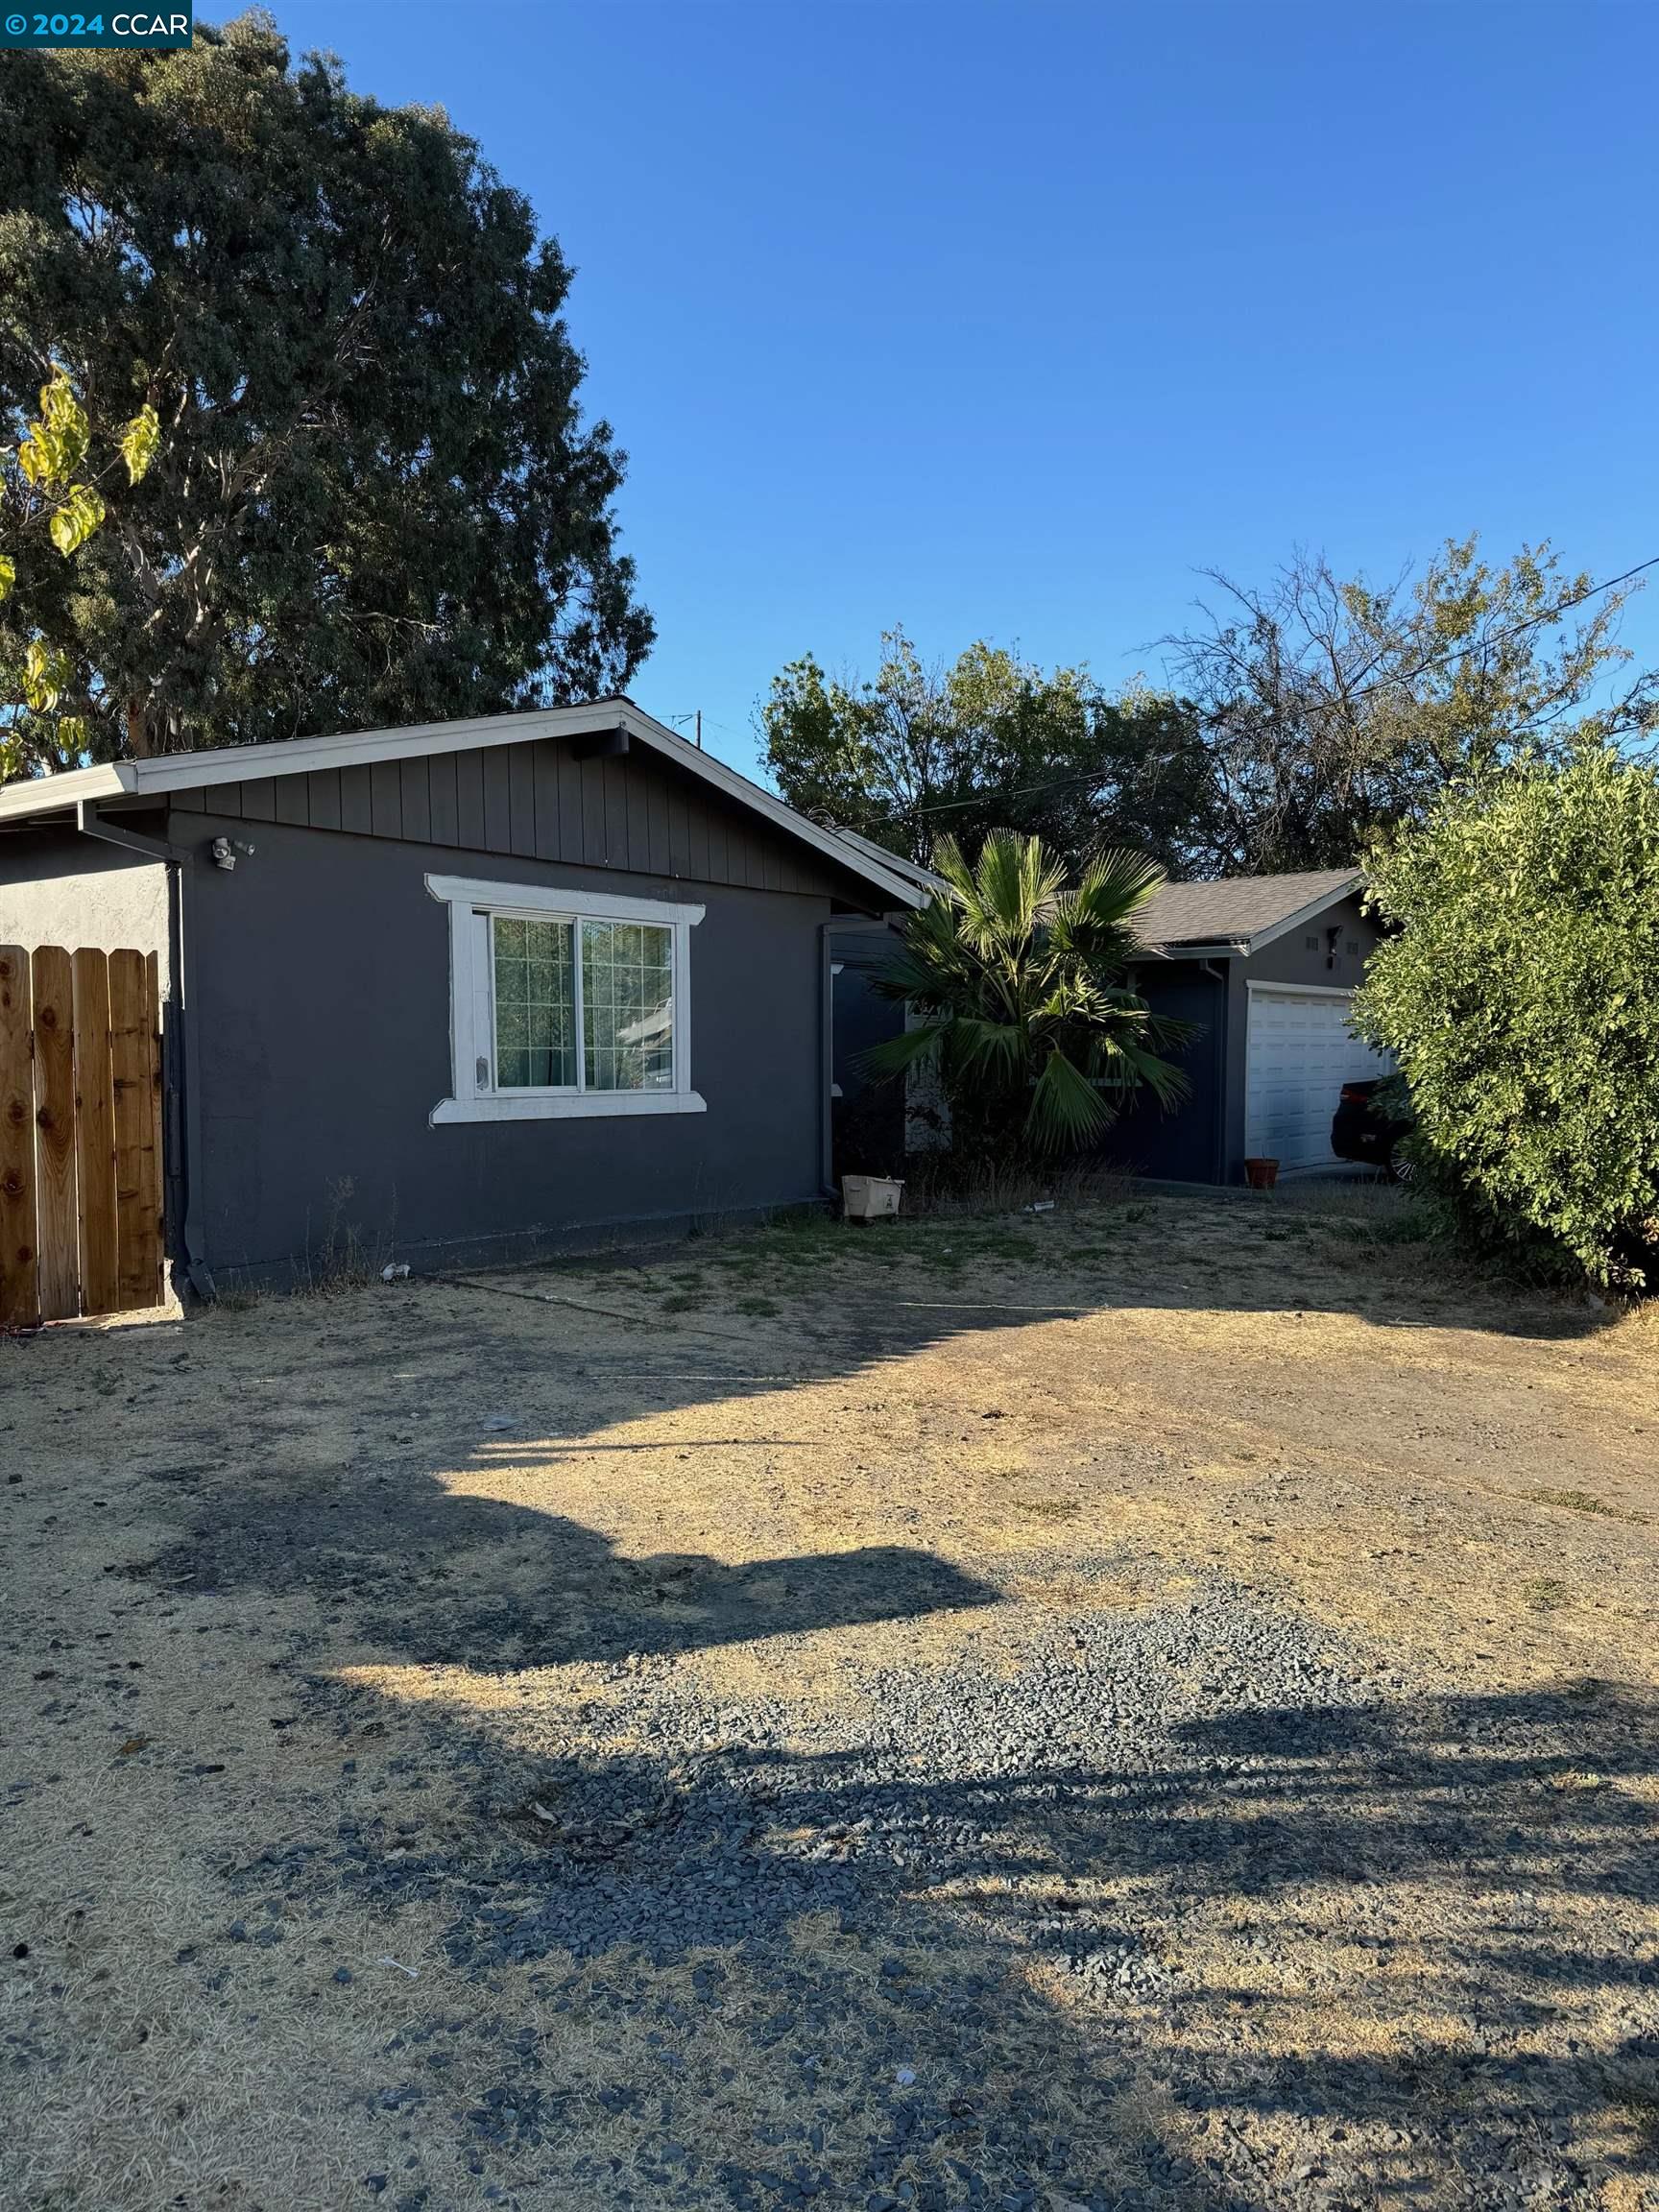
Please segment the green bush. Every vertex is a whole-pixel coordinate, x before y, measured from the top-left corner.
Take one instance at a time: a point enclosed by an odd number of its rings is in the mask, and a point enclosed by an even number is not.
[[[1422,825],[1398,830],[1371,855],[1371,901],[1396,928],[1374,955],[1355,1011],[1363,1033],[1394,1053],[1409,1088],[1422,1144],[1435,1166],[1455,1170],[1477,1214],[1486,1213],[1524,1245],[1527,1229],[1550,1238],[1597,1281],[1641,1285],[1659,1262],[1659,775],[1604,745],[1585,745],[1563,767],[1535,763],[1449,791]]]

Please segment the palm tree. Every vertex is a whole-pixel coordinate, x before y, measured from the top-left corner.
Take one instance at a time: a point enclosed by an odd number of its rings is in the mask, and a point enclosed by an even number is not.
[[[1188,1079],[1160,1055],[1191,1036],[1191,1025],[1153,1015],[1125,980],[1129,967],[1151,956],[1131,923],[1163,881],[1163,871],[1140,854],[1109,849],[1091,856],[1074,884],[1038,838],[1001,830],[988,835],[973,869],[952,838],[941,840],[933,859],[942,885],[905,926],[902,949],[876,985],[883,996],[907,1002],[913,1025],[863,1056],[872,1073],[895,1077],[923,1063],[936,1066],[951,1108],[954,1141],[965,1148],[1053,1154],[1096,1141],[1142,1085],[1166,1109],[1188,1094]]]

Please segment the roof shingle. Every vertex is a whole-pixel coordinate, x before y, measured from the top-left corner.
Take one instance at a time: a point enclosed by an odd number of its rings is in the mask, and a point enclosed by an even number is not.
[[[1359,869],[1348,869],[1244,877],[1207,882],[1165,883],[1135,920],[1137,932],[1147,945],[1158,949],[1214,943],[1236,944],[1247,952],[1253,940],[1307,910],[1316,910],[1358,889],[1363,879]]]

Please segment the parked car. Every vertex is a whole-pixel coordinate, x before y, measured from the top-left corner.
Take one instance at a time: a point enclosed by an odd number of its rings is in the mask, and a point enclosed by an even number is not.
[[[1410,1162],[1401,1148],[1401,1141],[1411,1129],[1411,1119],[1400,1113],[1386,1077],[1349,1081],[1342,1085],[1332,1127],[1332,1148],[1338,1158],[1380,1167],[1401,1181],[1408,1178]]]

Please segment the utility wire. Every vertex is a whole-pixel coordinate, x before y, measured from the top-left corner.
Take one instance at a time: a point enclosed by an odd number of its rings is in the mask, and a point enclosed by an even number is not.
[[[1531,628],[1556,620],[1596,595],[1633,580],[1659,564],[1658,554],[1615,576],[1593,584],[1560,603],[1485,637],[1424,661],[1415,667],[1378,678],[1345,695],[1349,705],[1393,685],[1413,682],[1418,676],[1501,644]],[[1007,798],[1024,797],[1101,781],[1097,768],[1040,782],[1014,787],[1001,795]],[[984,794],[955,800],[931,802],[910,809],[915,814],[924,815],[982,805]]]

